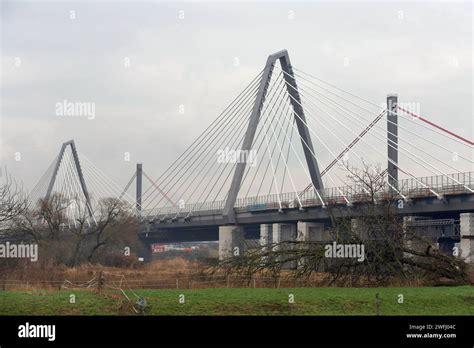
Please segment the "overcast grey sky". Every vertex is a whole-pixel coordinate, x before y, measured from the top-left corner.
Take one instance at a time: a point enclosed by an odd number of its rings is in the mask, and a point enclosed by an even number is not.
[[[134,171],[136,162],[143,162],[146,172],[156,177],[193,141],[262,68],[268,55],[283,48],[288,49],[295,66],[375,102],[383,103],[387,93],[396,92],[402,101],[419,103],[421,113],[430,119],[468,138],[474,138],[472,103],[472,2],[428,2],[422,3],[394,2],[275,2],[235,2],[231,3],[183,2],[18,2],[2,1],[1,84],[2,97],[1,120],[1,162],[29,188],[33,186],[59,151],[62,142],[74,138],[80,151],[123,186]],[[79,117],[58,117],[55,113],[55,104],[64,100],[95,103],[95,118]],[[123,159],[126,152],[131,154],[130,162]],[[183,115],[179,111],[179,105],[186,107]],[[462,170],[474,170],[464,163]],[[237,56],[240,65],[233,64]],[[128,57],[130,66],[123,64]],[[21,160],[14,160],[19,152]]]

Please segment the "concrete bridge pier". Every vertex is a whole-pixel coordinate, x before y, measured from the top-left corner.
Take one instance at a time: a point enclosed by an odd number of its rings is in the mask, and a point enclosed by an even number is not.
[[[453,248],[455,244],[454,235],[454,219],[432,219],[422,218],[415,216],[405,216],[403,222],[405,233],[405,240],[406,246],[421,252],[426,252],[427,246],[426,242],[438,246],[439,251],[449,255],[453,255]],[[410,234],[414,234],[422,238],[425,242],[411,238]]]
[[[266,252],[270,251],[270,246],[273,242],[273,225],[271,224],[261,224],[260,227],[260,246],[262,247],[261,252]],[[263,255],[262,260],[262,261],[266,261],[267,257]]]
[[[362,242],[368,239],[369,237],[369,233],[368,228],[365,222],[361,219],[356,218],[352,218],[351,221],[351,232],[359,238]]]
[[[295,224],[285,223],[274,223],[272,226],[272,235],[273,243],[279,243],[287,241],[295,241],[296,239],[297,234],[296,230],[296,226]]]
[[[150,243],[142,242],[142,249],[139,255],[139,257],[142,257],[145,262],[149,262],[152,261],[153,258],[152,243]]]
[[[306,222],[299,221],[297,224],[297,231],[298,229],[297,240],[300,241],[319,241],[323,242],[330,241],[331,237],[329,231],[325,231],[324,227],[324,223]]]
[[[467,263],[474,263],[474,213],[460,213],[460,236],[461,240],[460,241],[461,257],[463,257]]]
[[[239,256],[243,251],[245,237],[244,236],[244,230],[242,226],[234,225],[226,225],[222,226],[219,226],[219,260],[223,260],[230,257]]]
[[[324,223],[306,222],[299,221],[297,224],[297,241],[306,242],[331,242],[332,239],[329,231],[325,230]],[[303,267],[307,262],[307,258],[303,258],[299,260],[297,267]],[[317,271],[323,271],[322,267]],[[314,248],[312,247],[310,248],[316,250],[316,246]]]
[[[272,226],[272,243],[280,243],[288,241],[296,241],[297,231],[296,224],[284,223],[274,223]],[[296,261],[291,261],[283,264],[283,268],[288,269],[292,269],[296,268]],[[276,251],[283,246],[277,246],[273,248]],[[285,248],[292,248],[289,246]]]
[[[413,227],[409,225],[416,220],[417,216],[403,216],[403,237],[402,242],[405,247],[411,250],[414,250],[420,252],[425,252],[426,246],[422,241],[414,239],[410,236],[415,232],[412,231]],[[412,254],[404,252],[403,251],[403,256],[411,258],[417,258]]]
[[[273,243],[273,225],[271,224],[261,224],[260,227],[260,245],[263,246],[269,245]]]

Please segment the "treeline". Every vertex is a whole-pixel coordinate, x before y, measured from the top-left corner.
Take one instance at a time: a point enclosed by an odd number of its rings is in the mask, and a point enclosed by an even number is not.
[[[135,216],[127,204],[119,199],[113,198],[102,199],[93,207],[88,207],[79,199],[68,199],[63,195],[55,193],[47,200],[41,199],[35,202],[30,201],[21,188],[9,176],[0,187],[0,244],[33,244],[38,246],[38,262],[33,262],[19,258],[8,258],[0,259],[0,273],[12,272],[19,267],[45,270],[60,266],[72,267],[87,263],[99,263],[103,265],[124,267],[136,264],[137,256],[142,250],[142,246],[138,238],[139,224]]]

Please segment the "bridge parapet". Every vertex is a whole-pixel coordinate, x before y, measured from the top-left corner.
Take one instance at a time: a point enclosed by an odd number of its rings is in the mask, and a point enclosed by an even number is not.
[[[458,195],[474,194],[474,172],[461,173],[451,174],[449,176],[462,184],[453,184],[453,180],[449,179],[445,176],[431,176],[414,179],[405,179],[399,180],[398,189],[401,193],[393,195],[387,185],[383,191],[379,192],[375,198],[380,200],[389,199],[419,199],[432,197],[445,198]],[[143,215],[149,218],[171,220],[175,218],[182,218],[196,216],[204,216],[220,214],[225,204],[225,200],[213,202],[201,202],[189,204],[182,206],[173,206],[143,211]],[[280,204],[284,208],[299,208],[299,203],[294,192],[289,192],[278,195],[276,194],[264,196],[240,198],[236,201],[235,212],[253,212],[269,210],[279,210]],[[352,203],[363,203],[372,199],[360,184],[351,186],[325,188],[323,198],[326,204],[334,205]],[[315,192],[311,191],[301,192],[300,200],[302,207],[324,206],[322,201]]]

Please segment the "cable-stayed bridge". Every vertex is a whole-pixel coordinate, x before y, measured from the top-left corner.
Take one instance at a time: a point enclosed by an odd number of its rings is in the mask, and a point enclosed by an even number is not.
[[[78,151],[74,140],[70,140],[62,144],[58,156],[55,157],[43,175],[38,182],[28,194],[29,204],[34,207],[45,202],[49,202],[54,199],[59,205],[63,205],[66,220],[70,224],[74,224],[79,220],[83,220],[90,224],[97,224],[96,218],[100,208],[101,200],[109,198],[115,198],[124,201],[132,211],[135,207],[134,198],[130,197],[126,192],[122,192],[121,188],[100,169],[96,166],[83,154]]]
[[[32,192],[32,198],[48,197],[56,191],[80,201],[70,213],[72,218],[76,210],[89,211],[93,220],[93,206],[102,197],[112,196],[124,199],[143,221],[142,238],[149,242],[158,241],[219,239],[223,247],[236,244],[246,236],[280,239],[285,227],[296,238],[298,221],[323,229],[328,220],[328,207],[337,206],[350,210],[355,205],[366,202],[371,193],[370,188],[358,179],[361,169],[377,188],[377,200],[392,199],[397,201],[397,213],[406,217],[444,218],[450,221],[465,220],[468,225],[474,220],[474,206],[474,142],[420,115],[414,103],[400,103],[396,94],[388,95],[384,104],[375,103],[293,66],[286,49],[269,56],[263,69],[182,154],[156,179],[146,174],[140,163],[125,189],[121,189],[86,158],[80,160],[73,142],[64,144],[61,152]],[[135,182],[135,197],[128,193]],[[89,173],[82,173],[81,164]],[[148,184],[146,189],[141,188],[144,182]],[[95,188],[89,188],[89,179]],[[68,146],[72,153],[66,155]]]

